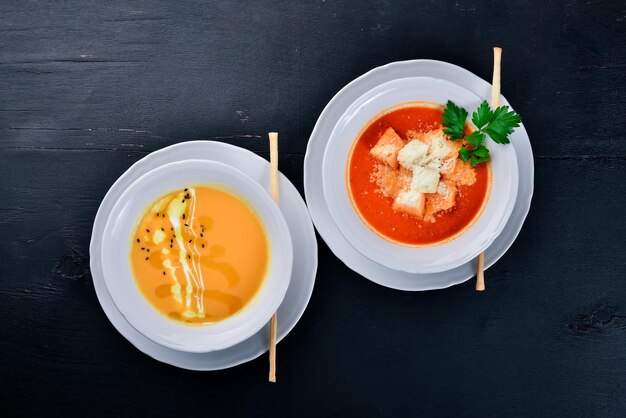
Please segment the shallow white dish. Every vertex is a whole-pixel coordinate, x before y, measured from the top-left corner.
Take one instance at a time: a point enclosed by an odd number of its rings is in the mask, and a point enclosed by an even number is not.
[[[351,148],[360,133],[372,120],[391,108],[397,108],[402,104],[419,101],[432,102],[442,105],[451,100],[471,113],[484,100],[472,92],[448,81],[427,77],[399,78],[380,85],[365,93],[349,106],[336,123],[325,150],[322,167],[324,196],[332,219],[347,241],[359,252],[375,262],[391,269],[423,274],[446,271],[459,266],[476,257],[490,245],[503,229],[513,209],[517,193],[518,183],[517,161],[514,148],[497,144],[487,137],[487,145],[491,153],[493,175],[491,195],[480,217],[470,228],[457,238],[444,244],[427,247],[414,247],[395,243],[378,235],[361,219],[352,203],[346,180],[346,176]]]
[[[144,335],[159,344],[176,350],[192,352],[207,352],[227,348],[243,341],[257,332],[267,323],[282,301],[289,284],[292,265],[292,243],[288,227],[278,207],[264,188],[244,173],[228,165],[214,161],[186,160],[160,166],[140,177],[129,186],[112,209],[102,235],[101,259],[105,283],[114,303],[130,324]],[[136,223],[146,207],[168,192],[199,184],[214,184],[229,190],[245,199],[257,213],[265,227],[271,247],[271,255],[267,275],[261,288],[253,301],[236,314],[222,321],[202,326],[188,326],[167,318],[154,309],[137,288],[130,266],[129,255],[134,242],[133,233]]]
[[[360,253],[349,244],[332,220],[323,195],[322,177],[318,174],[322,171],[323,154],[329,137],[338,119],[353,102],[368,91],[381,84],[400,78],[425,76],[447,80],[464,87],[486,100],[490,97],[491,85],[465,69],[445,62],[430,60],[413,60],[392,63],[372,70],[351,82],[333,97],[320,116],[310,137],[305,157],[304,172],[304,186],[310,213],[318,232],[335,255],[350,268],[364,277],[378,284],[399,290],[418,291],[439,289],[462,283],[475,275],[476,263],[472,260],[456,268],[444,272],[425,274],[414,274],[387,268],[371,260]],[[519,175],[519,186],[515,206],[509,220],[502,232],[485,252],[485,267],[490,267],[502,256],[515,240],[529,211],[533,189],[534,166],[532,151],[527,133],[522,125],[511,135],[511,141],[516,152]],[[505,98],[501,97],[501,104],[508,104]]]
[[[140,351],[156,360],[173,366],[192,370],[205,371],[225,369],[256,359],[267,351],[269,344],[269,324],[248,339],[227,349],[204,353],[191,353],[174,350],[155,343],[133,328],[115,306],[105,286],[100,255],[102,231],[113,205],[125,189],[139,176],[163,164],[192,158],[218,161],[238,167],[261,185],[269,187],[269,162],[246,149],[214,141],[193,141],[173,145],[150,154],[135,163],[113,184],[102,201],[94,221],[90,245],[90,269],[97,298],[106,316],[118,332]],[[280,208],[290,229],[294,251],[294,260],[291,280],[286,295],[278,310],[277,340],[281,341],[294,327],[305,311],[313,290],[317,266],[317,244],[314,229],[304,201],[292,183],[283,175],[279,173]]]

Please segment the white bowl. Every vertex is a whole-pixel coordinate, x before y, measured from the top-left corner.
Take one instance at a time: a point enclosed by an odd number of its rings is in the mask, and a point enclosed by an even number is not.
[[[103,272],[106,286],[116,306],[134,328],[158,344],[177,350],[189,352],[207,352],[227,348],[245,340],[257,332],[267,323],[282,301],[290,281],[293,255],[292,243],[287,225],[278,207],[264,188],[247,175],[228,165],[213,161],[199,160],[186,160],[161,166],[139,177],[122,195],[112,210],[103,233],[101,256]],[[130,254],[133,230],[141,214],[149,204],[170,191],[187,187],[193,184],[215,184],[230,190],[242,197],[256,210],[264,225],[269,238],[271,256],[267,276],[256,297],[238,313],[219,322],[199,326],[188,326],[165,317],[149,304],[136,285],[130,266]]]
[[[444,104],[450,100],[467,109],[470,115],[483,100],[476,94],[451,82],[428,77],[400,78],[380,85],[364,94],[353,103],[337,121],[325,150],[322,170],[324,195],[331,217],[344,237],[357,251],[379,264],[392,269],[419,274],[435,273],[449,270],[468,262],[486,249],[496,238],[503,229],[513,209],[518,189],[518,169],[514,146],[497,144],[488,138],[487,143],[492,159],[492,184],[490,197],[481,215],[469,229],[455,239],[440,245],[425,247],[416,247],[395,243],[380,236],[369,228],[359,216],[352,204],[346,182],[348,159],[352,145],[361,131],[374,117],[391,108],[401,104],[420,101]]]

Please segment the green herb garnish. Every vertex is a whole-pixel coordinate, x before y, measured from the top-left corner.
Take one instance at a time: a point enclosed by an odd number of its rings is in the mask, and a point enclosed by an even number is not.
[[[485,137],[489,136],[493,141],[499,144],[506,144],[510,142],[508,136],[520,125],[521,116],[507,106],[501,106],[492,110],[487,101],[482,102],[472,115],[472,120],[477,130],[465,136],[465,124],[468,114],[464,108],[457,106],[453,101],[448,101],[442,116],[443,132],[453,141],[464,139],[471,147],[463,145],[459,151],[459,156],[465,163],[469,160],[472,167],[490,160],[488,148],[484,145]]]
[[[452,140],[459,140],[465,137],[464,131],[465,123],[468,113],[465,109],[458,107],[456,104],[449,100],[442,116],[442,125],[445,127],[444,132]]]

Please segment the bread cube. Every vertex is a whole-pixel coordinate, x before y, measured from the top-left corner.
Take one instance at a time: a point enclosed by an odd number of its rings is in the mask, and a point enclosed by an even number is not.
[[[435,160],[442,160],[449,154],[450,150],[448,143],[450,142],[445,136],[441,130],[436,130],[428,133],[428,137],[430,137],[430,140],[428,148],[428,152],[430,159]]]
[[[438,171],[428,168],[420,166],[413,166],[413,174],[410,188],[416,192],[425,193],[436,193],[439,181],[440,175]]]
[[[413,175],[413,171],[405,168],[401,166],[397,172],[397,181],[396,183],[398,188],[397,193],[410,187]]]
[[[449,153],[446,157],[447,158],[456,158],[458,157],[458,153],[463,144],[463,141],[459,140],[455,141],[448,141]]]
[[[455,205],[457,196],[457,186],[453,181],[445,180],[441,180],[437,188],[437,193],[429,194],[426,195],[426,200],[424,216],[424,220],[434,220],[434,215],[438,212],[450,209]]]
[[[469,186],[475,183],[476,179],[476,175],[475,170],[471,167],[469,162],[464,162],[459,159],[457,159],[452,170],[444,175],[444,179],[453,181],[457,183],[458,185]]]
[[[391,197],[395,196],[400,188],[403,188],[398,186],[398,171],[384,164],[377,164],[372,176],[379,190],[384,196]]]
[[[457,160],[463,162],[459,158],[458,152],[463,144],[462,141],[448,141],[449,152],[442,161],[440,172],[443,176],[444,175],[452,173],[455,167]]]
[[[424,194],[415,191],[410,188],[399,192],[393,202],[392,208],[396,211],[404,212],[419,218],[423,218],[426,198]]]
[[[395,169],[397,168],[398,164],[397,157],[399,152],[405,144],[401,137],[397,134],[393,128],[388,128],[380,138],[374,147],[370,149],[370,154],[374,159]]]
[[[422,165],[426,162],[428,149],[428,145],[416,139],[411,141],[407,144],[399,151],[398,156],[398,161],[401,166],[407,169],[413,169],[414,166]]]

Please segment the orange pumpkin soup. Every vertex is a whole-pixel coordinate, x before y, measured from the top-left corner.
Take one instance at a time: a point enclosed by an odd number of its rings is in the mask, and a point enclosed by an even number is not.
[[[410,246],[429,246],[441,244],[457,237],[470,227],[479,216],[489,196],[491,183],[491,164],[487,163],[472,167],[460,159],[458,151],[464,141],[450,141],[441,129],[441,118],[444,108],[436,104],[419,103],[402,105],[388,110],[374,118],[361,132],[353,144],[347,168],[347,184],[352,203],[362,220],[375,232],[387,240]]]
[[[135,281],[142,294],[157,311],[171,319],[191,324],[205,324],[220,321],[237,313],[253,300],[265,279],[269,264],[270,248],[265,228],[257,214],[244,200],[217,186],[190,186],[186,189],[173,191],[151,204],[141,216],[134,232],[130,260]]]

